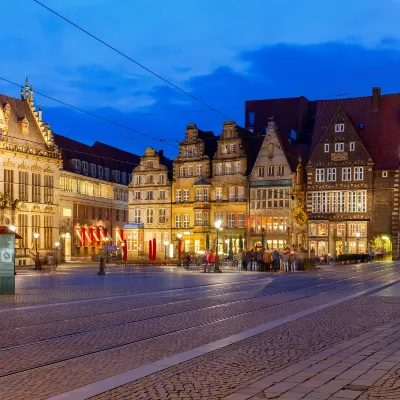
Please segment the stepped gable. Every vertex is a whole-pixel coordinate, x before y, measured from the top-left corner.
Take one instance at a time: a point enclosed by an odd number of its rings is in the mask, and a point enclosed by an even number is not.
[[[8,103],[10,112],[8,122],[8,131],[7,135],[10,142],[20,145],[42,149],[51,150],[47,144],[39,127],[36,119],[32,112],[31,108],[27,101],[0,94],[0,108],[4,109]],[[22,133],[19,122],[26,118],[28,125],[28,133]]]

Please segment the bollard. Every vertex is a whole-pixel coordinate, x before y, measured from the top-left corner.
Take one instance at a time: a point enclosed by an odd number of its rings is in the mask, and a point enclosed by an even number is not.
[[[97,275],[105,275],[105,261],[106,261],[104,257],[99,257],[99,273],[98,271]]]

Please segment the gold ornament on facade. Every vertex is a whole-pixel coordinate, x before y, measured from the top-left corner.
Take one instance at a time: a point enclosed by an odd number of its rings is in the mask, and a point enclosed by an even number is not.
[[[31,212],[41,212],[41,210],[39,206],[39,205],[36,204],[32,207]]]
[[[45,213],[53,213],[53,208],[50,206],[46,206],[44,210]]]
[[[9,158],[7,161],[3,163],[3,166],[6,168],[13,168],[15,167],[15,163],[13,163]]]
[[[42,168],[37,165],[35,165],[31,167],[31,170],[34,171],[39,171],[37,172],[42,171]]]
[[[291,218],[299,225],[303,225],[307,222],[307,218],[308,219],[306,214],[301,207],[297,207],[291,214]]]

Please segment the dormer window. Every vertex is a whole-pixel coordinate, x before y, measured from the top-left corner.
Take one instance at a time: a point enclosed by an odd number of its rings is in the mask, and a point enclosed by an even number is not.
[[[120,181],[120,173],[121,175],[120,171],[114,170],[112,172],[114,180],[115,180],[115,182],[119,183]]]
[[[19,122],[20,131],[24,134],[28,134],[29,132],[29,123],[26,117],[24,116],[23,118],[19,118],[18,122]]]
[[[96,164],[92,164],[91,162],[90,167],[91,174],[94,178],[96,175]]]
[[[72,159],[71,162],[74,168],[77,172],[80,172],[81,168],[81,161],[77,159]]]
[[[228,149],[226,144],[222,144],[221,148],[221,152],[222,154],[226,154],[228,153]]]
[[[273,143],[269,143],[268,146],[268,156],[269,158],[273,158],[274,156],[274,145]]]
[[[344,124],[342,123],[340,124],[335,124],[335,132],[344,132]]]
[[[103,179],[103,166],[97,166],[97,172],[98,178]]]
[[[89,170],[89,166],[88,162],[84,161],[82,163],[82,169],[84,174],[88,174]]]
[[[184,154],[185,158],[189,158],[190,157],[190,153],[191,153],[189,148],[185,148],[185,153]]]
[[[234,144],[230,144],[230,153],[236,153],[236,144],[232,143]]]
[[[154,166],[154,165],[153,161],[148,161],[147,164],[148,169],[149,168],[153,168]]]

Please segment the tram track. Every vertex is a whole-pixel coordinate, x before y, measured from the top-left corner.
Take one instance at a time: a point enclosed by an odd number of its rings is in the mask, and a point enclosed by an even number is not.
[[[47,362],[39,363],[26,368],[15,370],[0,374],[0,377],[4,377],[17,374],[28,371],[34,370],[42,367],[59,363],[69,360],[73,360],[82,357],[104,352],[108,350],[119,348],[163,337],[165,337],[192,330],[200,327],[211,326],[226,321],[252,314],[269,308],[283,305],[283,303],[278,303],[280,304],[267,305],[258,309],[235,314],[228,317],[214,319],[214,320],[174,330],[170,332],[162,332],[159,334],[119,344],[111,345],[98,349],[93,349],[93,351],[88,351],[66,357],[60,357]],[[357,282],[352,285],[345,287],[341,287],[326,291],[310,294],[294,299],[290,300],[284,304],[313,297],[345,290],[377,280],[387,278],[396,273],[392,272],[370,279],[364,280],[361,282]],[[110,331],[117,328],[115,325],[96,332],[94,331],[88,331],[80,333],[81,336],[85,336],[104,331]],[[41,343],[49,343],[62,339],[60,338],[52,338]],[[14,350],[22,347],[17,346],[2,350],[2,352],[9,350]],[[23,347],[30,347],[35,345],[37,343],[30,343],[32,344],[23,345]],[[153,320],[159,319],[164,317],[157,317]],[[319,286],[325,286],[324,284]]]
[[[6,338],[2,340],[2,336],[8,332],[12,335],[14,340],[17,340],[14,335],[26,330],[28,335],[32,335],[32,326],[47,332],[46,328],[53,326],[56,321],[58,329],[61,324],[68,324],[73,322],[85,320],[96,319],[101,319],[106,316],[118,316],[118,314],[126,314],[129,318],[129,313],[133,313],[138,312],[139,318],[127,322],[110,324],[111,325],[91,330],[93,332],[114,327],[123,326],[139,322],[143,322],[157,318],[162,318],[191,311],[212,309],[218,307],[224,307],[246,301],[263,297],[275,296],[302,290],[302,287],[298,287],[296,281],[291,280],[290,282],[283,282],[278,285],[270,285],[267,289],[279,289],[282,285],[288,289],[281,291],[275,291],[272,293],[267,293],[260,295],[260,291],[257,289],[252,290],[247,297],[236,300],[230,301],[229,297],[239,294],[247,295],[245,289],[227,294],[215,294],[206,298],[200,297],[150,306],[145,306],[146,310],[156,310],[171,306],[177,306],[186,304],[191,305],[198,302],[197,306],[186,309],[184,308],[174,312],[170,312],[163,314],[155,314],[150,317],[142,318],[139,316],[145,312],[137,306],[130,308],[117,311],[103,312],[104,313],[88,316],[81,316],[74,318],[62,319],[26,326],[9,328],[0,330],[0,350],[8,348],[12,346],[2,346],[2,343],[6,342]],[[343,279],[317,284],[312,284],[306,287],[308,291],[322,286],[332,285],[358,278],[357,276],[351,276]],[[49,338],[44,338],[30,343],[37,343],[66,336],[77,335],[88,331],[77,331],[63,334]],[[221,297],[223,302],[222,304],[206,306],[213,300],[217,300]],[[368,272],[363,275],[365,277],[388,269]],[[257,285],[262,289],[262,282]],[[21,346],[31,344],[29,343],[21,344]],[[294,288],[290,286],[296,285]],[[222,297],[225,297],[226,301]]]

